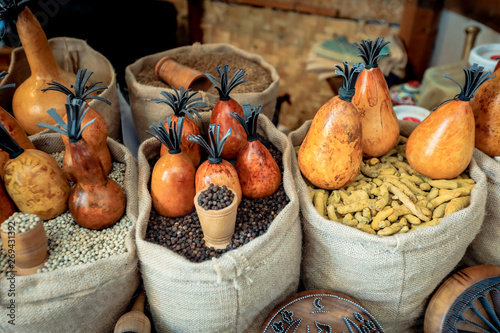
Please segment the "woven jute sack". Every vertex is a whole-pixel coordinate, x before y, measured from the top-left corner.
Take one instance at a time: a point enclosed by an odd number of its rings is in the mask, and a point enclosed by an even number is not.
[[[291,147],[285,135],[277,130],[266,117],[260,117],[259,122],[259,132],[283,152],[283,163],[284,167],[283,184],[290,201],[271,223],[267,232],[241,247],[227,252],[220,257],[195,264],[165,247],[144,240],[152,204],[148,186],[151,171],[147,160],[159,154],[160,143],[153,138],[142,143],[139,149],[139,216],[136,239],[142,276],[154,324],[158,332],[192,333],[199,332],[237,333],[246,332],[257,332],[267,316],[276,305],[297,291],[300,275],[301,243],[302,238],[299,215],[299,204],[291,172]],[[203,134],[208,126],[210,113],[206,113],[198,122]]]
[[[80,39],[65,37],[58,37],[48,40],[57,62],[60,67],[68,72],[77,73],[78,69],[87,69],[93,73],[90,79],[91,82],[100,81],[109,88],[99,94],[108,100],[113,104],[109,105],[97,100],[89,100],[89,105],[100,113],[105,119],[108,130],[108,136],[115,139],[121,139],[121,119],[116,77],[115,72],[111,64],[107,58],[89,46],[86,41]],[[11,62],[8,70],[8,74],[0,85],[15,83],[17,87],[29,77],[31,73],[29,65],[23,47],[18,47],[12,51],[11,58]],[[0,96],[0,105],[5,106],[10,105],[15,89],[5,89]]]
[[[486,212],[482,228],[480,232],[476,237],[469,248],[464,259],[465,263],[470,266],[474,265],[485,264],[500,265],[500,162],[498,162],[478,149],[474,150],[474,158],[479,166],[485,174],[487,178],[487,187],[488,195],[486,205]]]
[[[471,194],[471,202],[468,207],[443,219],[439,225],[385,237],[368,234],[357,229],[322,218],[311,202],[310,195],[299,169],[295,154],[292,159],[292,167],[300,201],[304,238],[302,277],[306,289],[329,289],[347,294],[361,302],[378,320],[387,333],[416,332],[424,313],[426,302],[440,282],[455,268],[463,257],[468,246],[480,229],[485,212],[486,192],[486,177],[473,158],[469,170],[470,177],[477,182]],[[288,136],[293,146],[299,146],[305,137],[312,121],[308,121]],[[402,135],[408,136],[414,127],[402,123],[401,130]]]
[[[131,299],[140,281],[136,248],[134,241],[138,207],[137,202],[137,162],[126,147],[109,138],[108,144],[113,160],[126,164],[125,179],[125,190],[127,202],[126,214],[134,223],[125,239],[127,252],[89,263],[72,266],[34,275],[15,277],[15,296],[16,306],[15,325],[8,324],[7,319],[0,321],[0,332],[11,332],[64,333],[70,332],[95,333],[101,332],[105,333],[112,332],[116,321],[128,308]],[[48,153],[63,151],[64,145],[58,133],[48,133],[35,135],[32,140],[37,148]],[[3,277],[0,281],[0,287],[6,294],[10,286],[9,280]],[[0,300],[0,307],[5,310],[10,298],[2,296]]]
[[[233,53],[241,56],[258,64],[269,72],[273,81],[263,92],[245,93],[232,93],[231,96],[242,105],[246,104],[257,105],[262,105],[262,109],[261,113],[271,119],[274,113],[278,91],[280,78],[275,68],[267,62],[260,56],[240,49],[228,44],[202,44],[196,43],[190,46],[185,46],[158,53],[141,58],[126,68],[125,76],[129,93],[129,97],[132,114],[140,142],[150,138],[145,132],[153,122],[165,121],[165,119],[174,112],[163,104],[158,104],[150,100],[153,98],[161,98],[160,92],[165,91],[173,92],[173,89],[145,85],[138,82],[136,76],[145,68],[151,66],[155,66],[160,59],[166,56],[174,56],[181,53],[192,52],[206,52],[209,58],[211,52]],[[215,105],[219,97],[201,90],[198,96],[209,105]],[[259,78],[251,78],[255,81]]]

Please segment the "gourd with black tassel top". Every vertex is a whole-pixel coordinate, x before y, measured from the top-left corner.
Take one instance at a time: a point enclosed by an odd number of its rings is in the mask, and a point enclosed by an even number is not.
[[[111,226],[121,218],[124,212],[126,205],[125,195],[121,187],[113,180],[109,178],[104,171],[101,160],[95,151],[82,137],[83,131],[95,121],[90,121],[84,126],[80,126],[88,110],[86,101],[80,102],[68,96],[66,106],[67,124],[54,108],[47,111],[60,127],[42,123],[38,125],[45,127],[67,136],[69,140],[69,152],[73,161],[76,184],[71,190],[68,201],[69,210],[75,222],[84,228],[100,230]]]
[[[107,143],[108,132],[106,123],[104,117],[96,110],[88,105],[88,111],[82,121],[81,125],[84,126],[93,119],[95,120],[81,135],[89,145],[95,150],[101,161],[106,175],[109,174],[112,168],[112,158]],[[77,73],[75,84],[69,88],[63,84],[55,81],[48,82],[49,87],[42,89],[43,92],[52,91],[60,92],[70,97],[70,100],[74,100],[80,104],[88,100],[95,99],[111,105],[110,101],[100,96],[94,94],[101,90],[108,89],[107,85],[97,85],[103,82],[97,81],[88,85],[89,80],[93,73],[92,71],[87,72],[87,69],[79,69]],[[63,168],[69,180],[74,182],[76,178],[74,174],[74,163],[69,152],[69,138],[65,135],[61,135],[66,148],[63,160]],[[67,123],[67,115],[65,114],[62,119]],[[73,92],[70,88],[74,88]]]
[[[183,127],[186,117],[179,117],[176,123],[168,117],[167,120],[168,131],[161,122],[157,125],[150,126],[151,131],[146,131],[169,149],[165,155],[161,156],[154,166],[151,177],[151,195],[154,208],[161,215],[172,218],[184,216],[189,213],[194,209],[195,185],[195,178],[196,170],[188,155],[183,152],[181,146]]]
[[[221,125],[217,124],[209,124],[208,135],[209,143],[207,143],[201,135],[189,135],[188,140],[198,143],[201,146],[208,152],[208,159],[197,168],[195,179],[196,193],[209,187],[212,182],[215,185],[222,186],[224,185],[234,191],[238,199],[238,206],[242,198],[242,191],[237,172],[234,166],[229,162],[221,157],[221,153],[227,140],[232,134],[232,130],[231,127],[221,139],[220,136],[220,129]]]
[[[231,114],[241,125],[245,129],[247,136],[247,142],[240,151],[237,158],[236,168],[242,190],[243,195],[249,198],[262,198],[267,197],[275,193],[278,189],[282,179],[279,167],[267,148],[260,142],[257,135],[258,119],[262,106],[254,106],[253,111],[249,104],[245,104],[243,107],[245,118],[237,113]]]
[[[363,69],[363,65],[356,63],[349,69],[348,63],[344,61],[344,69],[337,65],[336,73],[344,78],[338,95],[329,100],[315,115],[307,134],[299,149],[298,156],[298,161],[301,172],[315,186],[328,190],[337,189],[353,181],[359,173],[362,165],[362,127],[360,118],[355,107],[351,101],[354,94],[356,81],[360,73]]]
[[[415,129],[408,138],[406,145],[406,156],[409,163],[415,170],[423,175],[433,179],[451,179],[460,175],[470,163],[473,155],[475,143],[475,122],[470,100],[477,89],[486,81],[492,79],[491,72],[483,72],[484,68],[474,63],[468,70],[464,68],[465,76],[465,82],[463,86],[454,79],[445,75],[445,77],[457,83],[461,90],[454,98],[443,102],[421,123]]]
[[[160,103],[164,103],[170,106],[174,113],[174,115],[170,116],[170,121],[176,123],[180,118],[184,118],[184,123],[182,133],[182,137],[180,145],[180,149],[189,157],[195,168],[200,164],[201,156],[201,149],[199,145],[188,140],[187,138],[189,134],[198,135],[200,134],[200,130],[193,117],[190,112],[194,113],[199,118],[202,116],[193,108],[201,106],[206,106],[206,102],[199,102],[202,98],[200,97],[192,99],[199,91],[191,93],[190,89],[185,90],[181,85],[180,90],[176,90],[173,86],[174,94],[167,91],[160,92],[164,99],[158,98],[154,98],[151,100]],[[160,156],[163,156],[170,149],[162,143],[160,151]],[[163,125],[168,127],[167,120]]]
[[[384,37],[377,37],[373,43],[370,39],[360,41],[361,45],[355,42],[354,45],[360,53],[359,56],[365,61],[365,67],[356,81],[355,92],[352,102],[361,118],[362,128],[363,153],[364,157],[378,157],[383,155],[390,151],[397,143],[399,137],[400,129],[398,120],[393,108],[387,83],[378,65],[378,59],[388,54],[381,53],[384,46],[390,42],[384,42]]]
[[[238,69],[229,81],[229,73],[231,69],[228,65],[224,65],[224,70],[219,65],[216,69],[219,76],[219,79],[208,73],[204,73],[212,83],[219,93],[219,99],[213,109],[210,119],[210,124],[220,124],[220,134],[225,135],[230,127],[232,130],[232,134],[227,140],[221,153],[221,157],[225,159],[233,159],[237,158],[239,152],[246,142],[246,133],[238,121],[231,116],[234,111],[244,117],[243,109],[239,103],[230,96],[231,91],[240,84],[247,82],[245,78],[247,75],[243,69]]]

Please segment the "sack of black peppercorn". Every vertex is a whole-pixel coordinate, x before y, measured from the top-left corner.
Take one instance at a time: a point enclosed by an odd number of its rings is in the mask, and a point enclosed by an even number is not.
[[[296,292],[299,284],[302,237],[299,216],[299,204],[291,169],[292,147],[284,134],[277,130],[267,117],[259,117],[258,122],[258,132],[263,143],[268,148],[280,167],[284,179],[276,193],[267,198],[257,199],[243,198],[238,208],[234,235],[226,249],[215,250],[206,246],[196,210],[180,218],[166,218],[155,212],[149,191],[151,172],[160,150],[160,142],[152,138],[143,142],[139,149],[139,220],[136,237],[141,270],[154,324],[158,332],[257,332],[271,310],[278,304]],[[210,112],[201,112],[201,119],[195,118],[200,128],[202,136],[207,134]]]

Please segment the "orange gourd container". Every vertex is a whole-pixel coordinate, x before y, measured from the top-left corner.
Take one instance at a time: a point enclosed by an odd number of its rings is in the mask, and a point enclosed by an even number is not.
[[[67,125],[53,108],[47,111],[60,127],[47,124],[39,123],[40,126],[51,129],[69,138],[69,152],[74,163],[74,175],[76,179],[76,183],[71,190],[68,200],[68,208],[75,222],[84,228],[99,230],[112,226],[121,218],[125,210],[126,204],[125,195],[122,188],[113,180],[108,177],[104,171],[100,158],[91,146],[83,139],[82,134],[86,128],[92,124],[94,120],[88,122],[85,126],[81,126],[87,105],[84,100],[82,104],[76,99],[71,100],[70,95],[66,105]]]
[[[299,149],[298,156],[299,167],[303,175],[315,186],[328,190],[337,189],[352,182],[360,172],[363,154],[362,147],[362,127],[360,118],[356,109],[351,102],[355,87],[356,79],[364,67],[357,62],[349,71],[348,63],[344,62],[345,69],[343,71],[339,65],[336,73],[343,76],[343,84],[339,91],[339,95],[335,96],[322,106],[313,119],[307,134]]]
[[[472,108],[475,120],[475,147],[492,157],[496,156],[500,156],[500,61],[496,67],[494,73],[496,77],[489,81],[484,83],[478,90],[472,102]]]
[[[197,111],[193,108],[207,105],[203,102],[198,102],[203,98],[199,97],[193,99],[198,92],[191,93],[190,89],[185,90],[181,85],[180,90],[176,90],[173,86],[174,93],[163,91],[161,94],[165,99],[157,98],[151,99],[157,103],[164,103],[170,106],[174,113],[173,115],[169,117],[172,122],[177,123],[180,118],[184,118],[182,129],[182,136],[180,146],[181,151],[189,157],[195,168],[200,164],[201,156],[201,150],[199,145],[187,139],[189,134],[198,135],[200,134],[200,130],[191,113],[192,112],[199,118],[201,117]],[[160,151],[160,157],[167,153],[169,149],[166,145],[162,143]],[[167,121],[165,121],[164,126],[168,127]]]
[[[364,157],[378,157],[383,155],[392,149],[397,143],[400,132],[399,123],[393,108],[387,83],[378,65],[378,58],[387,54],[381,54],[382,48],[390,42],[385,42],[383,38],[376,38],[374,42],[368,40],[362,40],[361,45],[354,43],[365,63],[365,68],[359,76],[356,83],[354,96],[352,102],[356,108],[361,118],[363,139],[363,153]]]
[[[152,132],[147,131],[169,149],[155,164],[151,177],[151,195],[154,208],[161,215],[168,217],[174,218],[183,216],[189,213],[194,209],[195,186],[195,178],[196,170],[188,155],[182,151],[181,144],[184,122],[186,118],[181,117],[175,122],[169,118],[167,120],[168,131],[160,122],[158,127],[154,123],[150,128]]]
[[[82,133],[82,138],[89,144],[100,158],[105,174],[108,175],[112,168],[112,158],[107,143],[108,132],[106,123],[104,117],[96,110],[89,105],[80,125],[84,126],[92,120],[96,120]],[[75,83],[69,88],[63,84],[55,81],[48,82],[49,87],[42,89],[43,92],[52,91],[60,92],[67,96],[71,101],[75,100],[80,104],[87,100],[94,99],[101,101],[111,106],[110,101],[100,96],[94,95],[99,91],[109,88],[104,85],[98,85],[102,82],[98,81],[88,85],[87,84],[93,72],[87,72],[87,69],[78,69]],[[65,153],[63,159],[63,168],[69,180],[76,181],[74,162],[72,156],[69,152],[69,138],[65,135],[61,135],[63,141],[65,145]],[[63,121],[68,123],[67,114],[64,114]]]
[[[229,75],[230,67],[225,64],[223,70],[219,65],[216,69],[219,76],[218,79],[209,73],[205,73],[219,93],[219,99],[213,109],[210,119],[210,125],[215,124],[220,124],[220,134],[224,136],[231,127],[232,133],[225,143],[223,151],[221,153],[221,157],[225,159],[236,159],[240,150],[245,145],[247,137],[245,131],[238,121],[230,115],[234,112],[244,116],[243,110],[240,104],[229,95],[235,87],[246,82],[245,78],[247,75],[243,69],[238,69],[229,81]]]
[[[41,91],[49,81],[54,80],[69,86],[75,79],[75,74],[66,71],[60,68],[56,61],[44,31],[37,19],[27,6],[28,1],[12,0],[2,7],[1,16],[2,19],[11,18],[17,18],[16,25],[17,30],[20,40],[25,51],[27,60],[31,70],[31,74],[15,91],[12,103],[13,113],[15,117],[25,131],[30,135],[35,134],[43,130],[43,128],[36,125],[40,122],[51,124],[55,123],[51,117],[47,115],[46,110],[52,107],[56,109],[59,114],[63,115],[65,111],[64,105],[66,100],[64,96],[51,92],[45,94]]]
[[[262,198],[267,197],[275,193],[278,189],[282,180],[281,172],[276,162],[267,148],[258,140],[257,131],[258,117],[262,108],[262,105],[256,106],[252,110],[250,105],[247,104],[243,106],[245,118],[236,113],[231,114],[241,125],[245,129],[247,136],[247,142],[240,151],[237,158],[236,168],[242,190],[243,195],[249,198]]]
[[[464,171],[470,163],[474,152],[475,128],[474,117],[470,100],[479,86],[491,78],[491,72],[483,73],[483,67],[473,64],[470,69],[464,69],[466,78],[463,86],[453,79],[446,76],[460,86],[461,91],[454,99],[443,102],[421,123],[415,129],[408,138],[406,145],[406,156],[409,163],[416,171],[432,179],[451,179],[456,177]]]

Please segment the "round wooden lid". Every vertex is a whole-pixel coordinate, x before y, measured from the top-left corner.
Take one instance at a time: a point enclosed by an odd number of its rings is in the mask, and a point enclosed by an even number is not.
[[[451,332],[466,332],[471,333],[478,332],[500,332],[500,266],[490,265],[479,265],[466,268],[454,274],[443,283],[433,295],[426,310],[424,322],[424,333]]]
[[[344,294],[328,290],[308,290],[294,295],[276,307],[268,317],[262,326],[260,332],[263,333],[281,333],[292,332],[296,333],[303,332],[311,333],[362,332],[385,332],[375,318],[354,299]]]

